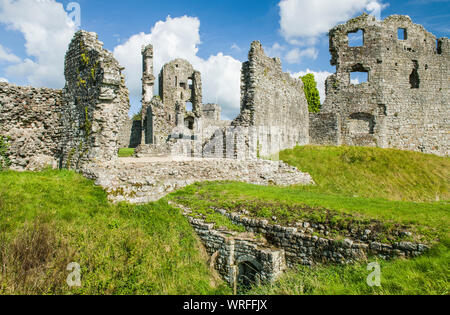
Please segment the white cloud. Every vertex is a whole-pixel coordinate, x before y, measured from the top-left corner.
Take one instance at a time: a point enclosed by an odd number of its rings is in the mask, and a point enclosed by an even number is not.
[[[202,72],[203,94],[203,102],[219,103],[222,107],[222,111],[225,117],[231,119],[239,113],[240,103],[240,78],[241,62],[229,56],[225,56],[221,53],[210,57],[206,60],[197,56],[198,47],[201,43],[200,36],[200,22],[197,18],[185,16],[176,18],[169,17],[164,21],[160,21],[156,23],[149,34],[143,33],[133,35],[124,44],[117,46],[114,50],[114,55],[126,69],[127,85],[130,90],[131,98],[135,100],[140,99],[141,93],[141,84],[142,66],[141,47],[151,43],[154,48],[154,73],[156,78],[164,64],[176,58],[183,58],[189,60],[196,70]]]
[[[310,73],[314,74],[317,85],[319,92],[322,105],[325,100],[325,82],[326,80],[332,73],[325,71],[315,71],[308,69],[306,71],[302,71],[295,73],[291,73],[291,77],[298,78],[307,74]]]
[[[9,52],[9,49],[5,48],[1,45],[0,46],[0,62],[2,62],[15,63],[20,62],[21,59],[17,56]]]
[[[243,50],[235,43],[233,43],[231,47],[231,49],[237,51],[237,52],[241,52]]]
[[[264,49],[266,53],[268,56],[282,58],[282,56],[284,53],[286,49],[286,47],[281,45],[277,42],[271,47],[264,47]]]
[[[307,57],[313,59],[317,59],[318,55],[318,51],[315,48],[311,47],[303,50],[296,48],[291,49],[286,55],[285,58],[288,63],[293,64],[297,63],[297,64],[301,62],[302,58]]]
[[[358,13],[366,11],[380,19],[381,11],[386,5],[379,0],[313,0],[282,0],[279,4],[280,10],[280,21],[281,33],[288,42],[299,45],[313,45],[317,37],[328,32],[333,27],[338,23],[346,21]]]
[[[4,82],[8,83],[9,81],[5,78],[0,78],[0,82]]]
[[[20,31],[23,35],[25,40],[25,46],[27,57],[23,60],[19,60],[17,56],[9,54],[9,61],[17,63],[6,68],[6,75],[10,78],[26,78],[28,83],[34,86],[44,86],[56,88],[61,88],[64,84],[64,57],[69,43],[76,29],[75,25],[68,15],[65,11],[63,5],[52,0],[42,1],[18,0],[0,0],[0,23],[5,24],[8,30]]]

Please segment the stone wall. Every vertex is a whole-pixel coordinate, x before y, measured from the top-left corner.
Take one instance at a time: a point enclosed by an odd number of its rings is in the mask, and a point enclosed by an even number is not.
[[[286,268],[285,255],[284,251],[279,249],[274,248],[265,244],[254,236],[237,233],[232,233],[225,231],[219,231],[214,229],[214,224],[209,224],[200,219],[196,219],[187,215],[190,223],[205,246],[207,252],[212,258],[210,263],[219,273],[232,287],[237,286],[275,281],[283,272]]]
[[[141,144],[142,136],[142,124],[141,120],[137,121],[131,119],[127,119],[120,129],[119,134],[119,148],[137,148]]]
[[[262,127],[258,131],[259,152],[261,156],[268,156],[287,148],[291,148],[298,144],[303,145],[309,143],[309,118],[308,107],[303,88],[302,81],[291,77],[288,73],[283,73],[281,63],[277,57],[273,59],[266,56],[260,41],[252,42],[249,54],[249,61],[243,64],[242,68],[241,89],[241,112],[232,125]]]
[[[169,136],[172,131],[178,124],[177,119],[177,115],[181,114],[184,118],[188,119],[188,114],[193,119],[202,117],[202,85],[200,72],[196,71],[189,62],[183,59],[176,59],[164,65],[159,75],[159,96],[153,98],[151,102],[145,105],[144,124],[145,134],[145,144],[163,145],[169,140]],[[187,108],[190,102],[191,108]]]
[[[338,114],[332,113],[310,113],[310,127],[309,132],[310,138],[309,140],[310,144],[323,145],[340,145],[340,141],[341,137],[340,132],[341,132],[340,119]]]
[[[367,261],[370,256],[377,256],[383,259],[404,258],[416,257],[428,251],[429,247],[423,244],[401,241],[390,244],[381,243],[377,241],[377,231],[367,228],[363,229],[341,230],[340,233],[349,237],[344,239],[336,239],[325,236],[319,237],[333,229],[325,225],[306,222],[297,222],[296,227],[269,224],[268,220],[254,218],[238,213],[230,213],[225,210],[217,209],[210,209],[225,217],[235,225],[244,227],[246,232],[236,232],[230,231],[213,223],[206,223],[203,218],[188,208],[175,203],[170,203],[182,211],[202,241],[208,253],[211,257],[210,264],[215,267],[225,280],[232,285],[241,283],[240,278],[243,269],[239,267],[239,262],[250,262],[258,275],[256,278],[262,281],[272,281],[277,279],[286,268],[294,268],[300,265],[312,266],[319,264],[346,264]]]
[[[168,194],[176,190],[198,182],[211,181],[236,181],[262,185],[274,185],[287,186],[297,184],[309,185],[314,183],[310,175],[284,163],[264,160],[244,161],[229,159],[171,159],[165,157],[161,158],[125,158],[109,163],[91,164],[84,174],[89,178],[96,180],[96,184],[102,186],[109,194],[109,199],[115,202],[126,201],[133,203],[144,203],[156,201]]]
[[[60,154],[60,147],[62,127],[61,121],[62,101],[62,91],[44,88],[21,87],[5,83],[0,83],[0,135],[6,136],[10,137],[9,157],[12,163],[11,168],[15,170],[23,170],[32,168],[36,159],[46,159],[48,166],[56,167]]]
[[[449,40],[445,38],[437,39],[420,25],[413,24],[409,17],[395,15],[378,22],[374,17],[364,14],[332,29],[330,35],[331,64],[336,66],[336,73],[326,80],[326,99],[321,112],[339,114],[341,126],[341,143],[347,145],[378,146],[384,148],[395,148],[444,155],[449,155],[450,137],[450,123],[449,119],[450,103],[450,61]],[[348,35],[359,30],[363,30],[363,45],[356,47],[349,45]],[[368,82],[357,84],[350,82],[350,72],[365,72],[368,76]],[[407,36],[405,39],[399,38],[398,31]]]
[[[65,63],[65,73],[66,83],[63,94],[65,104],[62,113],[63,128],[62,149],[62,167],[80,169],[85,164],[92,161],[108,161],[116,159],[119,146],[119,137],[120,129],[128,119],[128,112],[130,107],[128,90],[125,85],[124,77],[121,72],[123,69],[114,58],[112,53],[102,48],[103,44],[98,39],[96,34],[83,31],[79,31],[75,35],[66,54]]]
[[[350,264],[359,261],[364,260],[372,254],[384,259],[390,259],[400,257],[415,257],[421,255],[430,248],[427,245],[408,242],[398,242],[391,244],[385,244],[374,240],[375,232],[370,230],[341,231],[349,237],[345,239],[335,239],[324,236],[320,237],[316,234],[323,235],[332,229],[324,225],[317,225],[307,222],[298,223],[296,227],[285,226],[269,224],[267,220],[252,218],[236,213],[229,213],[225,210],[216,209],[217,212],[229,218],[233,223],[244,226],[248,232],[262,234],[270,244],[285,251],[287,266],[294,267],[299,264],[308,265],[313,265],[319,263]]]

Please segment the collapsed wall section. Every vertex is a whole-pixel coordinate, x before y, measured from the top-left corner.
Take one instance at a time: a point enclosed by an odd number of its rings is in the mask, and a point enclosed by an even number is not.
[[[123,69],[110,52],[104,49],[96,34],[83,31],[78,31],[69,46],[65,60],[65,72],[66,84],[63,91],[64,105],[62,113],[63,130],[62,145],[62,167],[81,169],[84,163],[91,162],[108,161],[116,159],[120,143],[119,135],[121,126],[125,124],[128,118],[129,104],[129,92],[125,85],[124,76],[121,72]]]
[[[0,135],[10,138],[8,152],[11,163],[11,169],[16,170],[34,169],[33,168],[37,162],[41,163],[45,162],[47,166],[57,167],[57,161],[60,155],[60,146],[62,126],[61,121],[62,99],[62,91],[45,88],[22,87],[5,83],[0,83]]]
[[[450,53],[448,49],[449,40],[445,38],[437,39],[420,25],[413,24],[409,17],[394,15],[378,22],[373,16],[365,14],[332,29],[330,35],[331,64],[336,66],[336,73],[328,78],[326,84],[327,97],[322,109],[324,113],[335,113],[340,115],[341,137],[337,144],[371,146],[402,149],[448,156],[450,143],[449,115],[450,105]],[[353,45],[351,35],[358,31],[362,33],[362,43],[357,46]],[[367,78],[366,82],[351,80],[351,75],[356,73],[362,74]]]
[[[232,124],[236,126],[254,126],[258,128],[259,154],[264,156],[276,153],[286,148],[290,148],[298,144],[307,144],[309,140],[309,118],[308,107],[301,80],[294,79],[287,73],[283,73],[280,59],[267,57],[260,42],[256,41],[251,44],[248,62],[244,63],[242,67],[241,88],[241,113]]]

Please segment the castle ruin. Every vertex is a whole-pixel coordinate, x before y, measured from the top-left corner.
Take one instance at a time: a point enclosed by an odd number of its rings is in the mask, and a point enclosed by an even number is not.
[[[450,42],[448,38],[437,39],[420,25],[413,24],[409,17],[395,15],[380,21],[365,14],[332,29],[330,33],[331,64],[336,66],[336,72],[326,80],[326,99],[320,113],[309,114],[302,81],[283,73],[280,59],[266,56],[261,43],[256,41],[251,44],[248,61],[242,65],[241,92],[241,113],[232,121],[221,120],[221,110],[219,104],[203,104],[201,75],[187,60],[177,59],[165,64],[159,75],[159,95],[153,95],[155,80],[153,62],[154,53],[152,45],[143,46],[142,105],[142,121],[132,121],[128,116],[130,104],[122,68],[110,52],[104,49],[96,34],[83,31],[76,32],[69,46],[65,60],[66,86],[61,90],[15,86],[7,83],[0,83],[0,134],[10,138],[9,156],[14,170],[38,170],[46,167],[75,169],[94,181],[108,192],[111,201],[119,202],[144,203],[158,200],[173,191],[200,181],[239,181],[261,185],[275,185],[314,184],[312,177],[282,162],[263,159],[285,149],[308,144],[374,146],[416,151],[448,156],[450,140],[449,106],[450,58]],[[426,246],[405,242],[393,245],[382,244],[358,234],[341,244],[309,234],[308,230],[273,226],[263,222],[225,213],[234,223],[243,225],[249,232],[262,233],[273,241],[269,244],[263,244],[215,230],[205,222],[189,219],[206,244],[208,253],[217,258],[216,266],[230,283],[235,283],[243,263],[247,262],[258,269],[263,279],[273,280],[288,266],[325,261],[343,263],[373,254],[385,257],[414,257],[426,251]],[[136,147],[136,157],[119,159],[118,150],[125,146]],[[363,35],[363,43],[357,47],[350,46],[349,34],[360,31]],[[368,80],[359,84],[350,80],[353,72],[367,73]]]
[[[394,148],[435,154],[444,156],[449,155],[450,135],[450,83],[450,42],[448,38],[438,38],[427,32],[421,25],[413,24],[409,17],[395,15],[378,22],[373,16],[365,14],[342,25],[337,26],[330,31],[330,40],[331,64],[336,66],[336,73],[326,80],[326,98],[320,114],[311,114],[310,143],[317,144],[373,146],[384,148]],[[361,46],[352,47],[349,42],[349,35],[358,31],[363,33],[363,42]],[[368,81],[358,84],[353,84],[350,79],[353,72],[367,73]]]

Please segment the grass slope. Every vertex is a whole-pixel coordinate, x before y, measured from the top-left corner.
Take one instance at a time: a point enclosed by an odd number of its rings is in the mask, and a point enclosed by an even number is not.
[[[382,198],[391,200],[414,201],[433,201],[450,199],[450,159],[427,154],[389,149],[358,147],[335,147],[303,146],[281,152],[280,157],[283,161],[299,168],[303,171],[310,173],[319,186],[314,189],[323,193],[374,198]]]
[[[167,199],[141,206],[134,206],[127,204],[111,205],[107,201],[105,192],[77,174],[66,171],[47,171],[40,173],[0,172],[0,293],[126,294],[226,294],[231,292],[206,266],[206,259],[188,222],[179,212],[168,205]],[[382,222],[387,237],[391,228],[400,227],[420,234],[420,240],[434,244],[433,250],[427,254],[412,260],[380,261],[382,268],[382,287],[370,289],[365,280],[369,273],[366,265],[300,267],[287,273],[276,283],[253,288],[249,293],[262,294],[449,294],[449,222],[449,159],[417,153],[367,148],[329,147],[305,146],[281,152],[282,159],[312,174],[318,186],[279,188],[225,182],[196,184],[174,193],[167,197],[194,208],[196,215],[205,216],[207,220],[232,229],[239,229],[228,220],[212,212],[210,207],[221,207],[231,211],[245,209],[255,215],[285,223],[306,219],[317,222],[328,220],[338,225],[363,224],[377,220]],[[70,289],[66,283],[66,265],[71,262],[80,263],[82,270],[82,287]]]
[[[450,213],[449,201],[450,159],[417,153],[373,148],[333,147],[306,146],[284,151],[279,155],[283,160],[311,174],[318,186],[306,187],[302,186],[285,188],[256,186],[247,184],[226,182],[197,184],[174,193],[170,197],[178,202],[197,209],[199,213],[209,214],[211,206],[234,211],[245,209],[254,216],[268,218],[277,217],[277,223],[291,223],[297,220],[308,220],[318,223],[328,221],[344,227],[347,223],[358,225],[377,220],[382,222],[387,238],[389,229],[399,227],[421,235],[417,240],[435,245],[427,255],[409,260],[381,261],[382,286],[371,288],[365,283],[370,271],[366,270],[367,264],[344,266],[318,266],[311,268],[301,266],[287,273],[278,282],[254,288],[248,293],[259,294],[449,294],[450,258],[450,243],[449,239]]]
[[[143,206],[133,206],[128,204],[112,205],[107,202],[105,192],[77,174],[66,171],[46,171],[42,173],[26,173],[4,172],[0,174],[0,294],[48,294],[207,294],[230,293],[220,280],[216,286],[212,281],[213,277],[206,265],[206,258],[202,257],[198,242],[192,229],[185,218],[163,200]],[[72,289],[67,286],[66,279],[69,273],[66,269],[69,262],[77,262],[81,267],[82,287]]]

